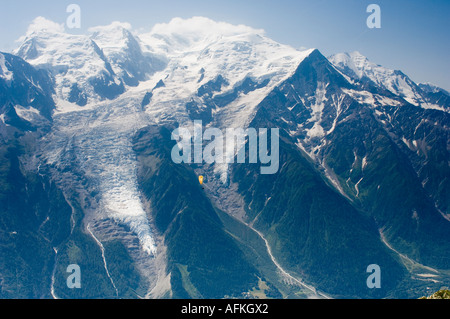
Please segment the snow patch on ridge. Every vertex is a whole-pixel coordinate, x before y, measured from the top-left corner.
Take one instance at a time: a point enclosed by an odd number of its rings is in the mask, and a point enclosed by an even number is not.
[[[338,53],[328,58],[331,63],[333,63],[340,72],[348,74],[355,79],[360,80],[364,78],[369,79],[378,86],[387,90],[402,98],[409,103],[427,109],[434,109],[446,112],[450,112],[442,107],[428,102],[426,98],[422,95],[421,84],[417,85],[407,76],[400,71],[387,68],[373,63],[360,53],[356,51],[349,53]],[[383,105],[388,104],[398,106],[400,102],[387,97],[376,95],[377,102]],[[422,84],[422,87],[426,85],[429,91],[436,92],[440,88],[435,88],[431,85]]]
[[[8,69],[6,65],[6,61],[4,55],[0,53],[0,78],[2,78],[6,80],[6,82],[8,82],[12,81],[13,77],[13,73]]]

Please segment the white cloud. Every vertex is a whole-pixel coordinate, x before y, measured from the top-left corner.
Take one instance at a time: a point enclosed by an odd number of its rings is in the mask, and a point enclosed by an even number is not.
[[[176,35],[181,35],[186,36],[194,40],[202,39],[213,36],[230,36],[248,33],[254,33],[263,35],[265,31],[261,29],[256,29],[243,25],[234,25],[224,22],[217,22],[205,17],[193,17],[188,19],[174,18],[168,23],[156,24],[152,29],[151,33],[155,34]]]
[[[45,18],[41,16],[37,16],[31,23],[28,27],[26,32],[25,35],[16,40],[16,42],[20,43],[24,41],[27,37],[31,36],[34,34],[43,32],[52,33],[64,33],[65,31],[64,24],[59,24],[55,22]]]
[[[41,16],[40,16],[36,18],[35,18],[29,26],[26,34],[29,35],[35,32],[53,32],[62,33],[65,31],[64,26],[64,24],[59,24],[50,20],[47,19]]]
[[[156,24],[149,33],[139,34],[139,38],[153,50],[165,52],[183,50],[187,47],[195,48],[197,44],[203,47],[202,43],[210,43],[216,39],[246,34],[251,34],[264,35],[265,31],[261,29],[257,29],[242,25],[234,25],[224,22],[217,22],[205,17],[194,17],[187,19],[183,19],[178,17],[173,19],[168,23],[164,23]]]
[[[115,31],[123,29],[130,31],[132,30],[132,27],[130,23],[123,22],[117,21],[115,21],[108,25],[92,27],[88,29],[88,32],[92,33],[101,32]]]

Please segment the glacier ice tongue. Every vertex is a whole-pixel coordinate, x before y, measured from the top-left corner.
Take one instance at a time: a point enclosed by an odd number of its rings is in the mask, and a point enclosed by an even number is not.
[[[88,218],[92,220],[112,219],[119,223],[126,225],[139,239],[142,249],[150,255],[156,255],[156,245],[147,215],[140,198],[137,180],[137,159],[132,147],[132,138],[136,131],[146,125],[145,116],[139,108],[139,99],[128,96],[108,103],[101,103],[94,109],[89,109],[73,112],[55,114],[52,136],[45,139],[44,154],[48,163],[63,167],[77,165],[76,169],[81,171],[95,190],[99,205]],[[61,155],[70,151],[76,159]]]

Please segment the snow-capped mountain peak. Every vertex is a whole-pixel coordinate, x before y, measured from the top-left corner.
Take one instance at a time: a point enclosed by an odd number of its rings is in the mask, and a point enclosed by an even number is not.
[[[139,37],[133,33],[132,28],[130,24],[116,21],[106,26],[101,26],[90,28],[88,32],[91,32],[90,38],[96,42],[102,50],[106,58],[111,64],[113,70],[128,86],[137,86],[142,81],[147,80],[150,75],[164,68],[166,64],[166,58],[162,55],[156,55],[151,52],[145,50]]]
[[[153,94],[152,105],[180,102],[180,107],[184,110],[184,106],[191,97],[195,96],[199,88],[220,76],[227,82],[217,94],[232,91],[247,79],[259,85],[264,81],[265,85],[251,93],[252,99],[243,100],[235,99],[239,109],[245,108],[247,115],[251,114],[253,106],[278,83],[293,72],[309,51],[299,51],[289,46],[280,44],[265,36],[264,31],[246,26],[214,21],[203,17],[196,17],[189,19],[174,18],[168,23],[155,25],[150,32],[139,34],[133,30],[130,24],[121,22],[114,22],[109,25],[90,28],[88,34],[75,35],[65,32],[64,26],[40,17],[33,22],[15,53],[37,68],[48,70],[54,78],[57,104],[57,109],[63,112],[87,106],[94,107],[102,100],[115,98],[127,91],[129,87],[138,87],[138,91],[149,91],[163,80],[164,86]],[[156,106],[151,108],[153,112],[158,112]],[[252,95],[259,93],[259,98]],[[141,83],[146,83],[140,88]]]
[[[420,83],[418,84],[421,89],[429,93],[443,93],[449,95],[450,95],[450,93],[446,90],[434,84],[429,82],[424,82],[426,83]]]
[[[112,98],[123,92],[123,83],[115,74],[100,48],[89,36],[69,34],[65,32],[63,27],[53,22],[39,17],[35,19],[24,37],[19,38],[22,43],[14,53],[39,69],[44,69],[49,71],[53,77],[55,82],[56,100],[77,104],[83,106],[92,101],[96,101],[106,98]]]
[[[353,77],[362,78],[364,75],[365,67],[370,64],[369,60],[358,51],[354,51],[349,53],[348,52],[335,54],[329,59],[333,64],[347,68],[347,73],[350,73]]]
[[[127,46],[130,41],[132,37],[130,31],[132,28],[129,23],[123,23],[118,21],[114,21],[110,25],[93,27],[88,29],[88,32],[91,33],[91,38],[95,40],[97,44],[101,47],[104,53],[106,54],[119,48],[123,48]]]
[[[223,22],[217,22],[201,17],[195,17],[187,20],[176,18],[166,24],[158,24],[148,33],[139,36],[147,50],[167,57],[168,63],[164,71],[154,76],[153,87],[158,81],[163,80],[164,86],[153,92],[152,101],[148,109],[155,118],[163,112],[169,102],[174,110],[180,110],[174,114],[185,114],[186,104],[193,99],[196,108],[219,113],[217,118],[221,118],[221,122],[214,125],[231,125],[244,128],[256,105],[279,83],[293,73],[300,63],[312,50],[299,51],[289,46],[280,44],[270,39],[264,35],[264,31],[241,25],[236,26]],[[215,103],[199,98],[196,92],[220,80],[220,89],[210,93],[216,96],[224,96],[229,94],[230,99],[226,109],[218,107]],[[251,81],[258,88],[239,95],[239,87],[247,81]],[[211,108],[204,106],[211,103]],[[180,123],[183,119],[177,118]]]
[[[349,53],[340,53],[330,56],[328,59],[343,73],[358,81],[368,81],[377,86],[389,91],[402,98],[409,103],[426,108],[445,110],[445,107],[435,104],[435,100],[430,100],[423,91],[420,86],[415,83],[406,75],[400,71],[387,68],[371,62],[367,57],[356,51]]]

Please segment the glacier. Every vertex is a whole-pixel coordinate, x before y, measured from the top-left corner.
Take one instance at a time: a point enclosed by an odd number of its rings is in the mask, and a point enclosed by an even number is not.
[[[53,131],[42,148],[46,164],[57,164],[66,158],[59,156],[64,151],[73,150],[76,157],[75,163],[79,163],[79,168],[95,187],[99,194],[100,210],[96,211],[94,219],[110,218],[128,225],[133,232],[137,234],[145,251],[152,255],[156,254],[156,246],[145,211],[141,202],[137,185],[136,158],[131,145],[131,138],[136,131],[147,124],[141,110],[137,107],[139,99],[125,96],[114,103],[103,103],[94,109],[62,113],[54,115]]]
[[[65,31],[63,26],[39,16],[30,26],[15,53],[37,68],[47,70],[54,78],[56,107],[53,117],[52,131],[42,139],[40,160],[63,171],[65,167],[75,168],[86,179],[87,183],[76,182],[77,177],[64,177],[63,188],[83,191],[91,202],[85,209],[84,227],[90,226],[90,232],[102,231],[91,225],[99,225],[106,219],[125,225],[139,238],[141,249],[151,256],[157,255],[157,242],[152,225],[149,205],[142,203],[137,181],[137,159],[132,147],[131,139],[138,130],[148,125],[177,122],[181,126],[190,126],[191,120],[186,111],[186,103],[193,99],[198,99],[197,92],[201,86],[220,75],[228,82],[217,94],[231,92],[248,78],[257,83],[267,81],[266,85],[245,94],[241,93],[224,108],[217,108],[213,111],[217,120],[209,124],[219,128],[246,128],[254,115],[256,106],[282,81],[292,75],[298,66],[313,50],[300,51],[289,46],[280,44],[266,37],[263,31],[244,26],[237,26],[200,17],[183,20],[176,18],[168,23],[155,25],[150,32],[137,34],[128,23],[114,22],[110,25],[90,28],[88,34],[73,35]],[[101,96],[93,83],[97,78],[103,81],[105,89],[125,83],[125,90],[116,96]],[[211,182],[217,175],[221,186],[227,182],[228,165],[218,164],[211,168]],[[86,99],[85,103],[69,100],[74,86]],[[153,93],[149,103],[143,109],[141,102],[148,92]],[[137,83],[126,84],[131,78],[138,79]]]

